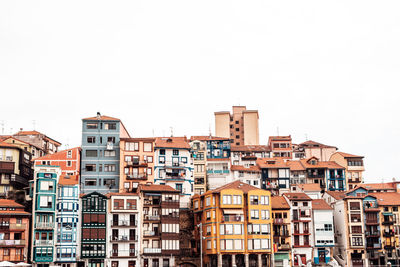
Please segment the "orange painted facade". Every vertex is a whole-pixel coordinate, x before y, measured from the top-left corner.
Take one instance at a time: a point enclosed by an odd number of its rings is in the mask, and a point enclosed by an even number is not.
[[[58,166],[62,169],[62,174],[67,175],[80,175],[80,152],[82,150],[78,147],[75,148],[68,149],[56,153],[37,158],[33,161],[35,166],[40,165],[47,165]]]

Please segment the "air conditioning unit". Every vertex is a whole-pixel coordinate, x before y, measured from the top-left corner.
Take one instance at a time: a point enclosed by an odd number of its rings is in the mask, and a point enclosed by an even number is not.
[[[128,240],[128,237],[126,236],[122,236],[122,238],[120,239],[124,240]]]
[[[122,221],[121,225],[126,226],[129,224],[125,221]]]

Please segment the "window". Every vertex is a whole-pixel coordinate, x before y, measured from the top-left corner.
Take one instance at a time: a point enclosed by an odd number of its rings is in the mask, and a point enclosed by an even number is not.
[[[96,123],[87,123],[86,128],[89,129],[97,129],[98,128],[98,124]]]
[[[231,204],[237,205],[241,205],[242,203],[242,196],[238,195],[233,195],[233,203]]]
[[[126,142],[125,145],[125,150],[130,151],[139,151],[139,143],[137,142]]]
[[[116,155],[116,154],[115,150],[105,150],[104,153],[104,157],[115,157]]]
[[[332,228],[332,224],[324,224],[324,230],[327,231],[332,231],[333,229]]]
[[[51,208],[52,206],[52,197],[50,196],[45,196],[41,195],[43,196],[39,196],[39,200],[40,200],[39,204],[40,208]]]
[[[308,202],[303,202],[303,206],[308,206]]]
[[[107,142],[110,142],[115,143],[115,137],[107,137]]]
[[[90,137],[87,137],[87,143],[96,143],[96,137],[92,136],[88,136]]]
[[[104,172],[115,172],[116,170],[116,165],[114,164],[104,164]]]
[[[173,155],[179,155],[179,150],[177,149],[173,149]]]
[[[363,246],[363,242],[362,237],[352,237],[352,242],[353,246]]]
[[[259,196],[255,195],[251,195],[250,198],[250,204],[253,205],[258,205],[259,203]]]
[[[251,219],[259,219],[259,210],[251,210]]]
[[[160,149],[159,155],[160,154],[161,155],[165,155],[165,149]]]
[[[147,156],[147,161],[148,163],[152,163],[153,161],[153,156]]]
[[[95,186],[97,185],[97,181],[94,179],[86,179],[85,182],[85,186]]]
[[[143,151],[146,152],[152,152],[153,149],[152,144],[153,143],[143,143]]]
[[[223,204],[229,205],[232,204],[232,196],[230,195],[223,195],[222,201],[223,199]]]
[[[187,157],[181,157],[181,162],[183,163],[187,163]]]
[[[176,184],[176,190],[182,193],[182,188],[183,190],[182,184]]]
[[[86,157],[97,157],[97,150],[86,150]]]
[[[362,233],[362,227],[360,226],[352,226],[351,229],[351,233]]]
[[[264,220],[268,220],[270,217],[269,210],[261,210],[261,219]]]
[[[105,123],[105,125],[104,129],[107,130],[116,130],[116,123]]]
[[[85,170],[88,172],[95,172],[96,170],[96,164],[86,164],[85,166]]]
[[[207,197],[206,200],[206,206],[210,206],[211,202],[211,197]]]
[[[71,167],[72,165],[72,161],[67,161],[67,167]]]
[[[165,156],[159,156],[159,163],[163,163],[161,164],[165,163]]]
[[[261,196],[261,205],[269,205],[269,196]]]

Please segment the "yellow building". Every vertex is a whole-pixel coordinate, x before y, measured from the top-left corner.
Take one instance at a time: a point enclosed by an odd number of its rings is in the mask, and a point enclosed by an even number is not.
[[[46,155],[45,151],[37,146],[35,145],[19,139],[12,136],[9,136],[3,139],[4,144],[5,143],[12,144],[32,154],[32,159],[35,159],[42,156]]]
[[[272,266],[272,239],[271,196],[270,192],[238,181],[236,181],[213,190],[208,191],[202,195],[195,195],[192,199],[192,206],[196,228],[197,240],[201,240],[202,254],[205,266]]]
[[[363,182],[363,173],[365,170],[363,162],[363,156],[359,156],[346,153],[342,152],[336,152],[330,157],[330,161],[334,161],[341,166],[345,167],[346,179],[346,190],[351,190],[355,188]]]
[[[272,205],[273,231],[273,244],[274,254],[274,266],[291,266],[291,229],[290,206],[286,200],[283,196],[273,196],[271,201]]]

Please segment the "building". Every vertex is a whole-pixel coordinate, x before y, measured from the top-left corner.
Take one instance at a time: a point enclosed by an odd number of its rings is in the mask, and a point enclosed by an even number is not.
[[[271,151],[271,156],[275,158],[290,159],[292,159],[293,148],[292,145],[292,139],[290,135],[288,136],[270,136],[268,140],[268,146],[270,147]]]
[[[273,196],[271,199],[272,207],[273,229],[274,251],[274,266],[280,267],[278,266],[287,267],[292,266],[291,251],[291,227],[290,206],[287,201],[283,196]]]
[[[28,263],[29,231],[30,213],[24,211],[24,206],[21,205],[12,200],[0,199],[0,262],[5,261],[9,261],[15,263],[23,262]]]
[[[120,185],[119,192],[132,192],[137,190],[139,184],[144,184],[148,182],[154,183],[154,156],[155,138],[121,138],[120,141],[120,170]]]
[[[32,155],[32,159],[34,159],[38,157],[40,157],[40,155],[44,155],[46,154],[44,149],[37,147],[37,146],[27,142],[21,140],[14,136],[7,136],[3,138],[3,142],[17,146],[24,150],[28,152]]]
[[[333,256],[333,248],[335,245],[334,227],[333,214],[333,209],[322,199],[313,199],[312,202],[313,226],[314,232],[314,241],[313,262],[316,264],[321,264],[329,262]]]
[[[56,220],[56,212],[57,186],[61,173],[61,169],[57,166],[38,165],[33,169],[35,170],[32,190],[33,204],[33,215],[32,213],[33,222],[31,254],[31,260],[34,266],[49,267],[56,260],[55,251],[57,227]]]
[[[273,192],[278,193],[280,189],[288,191],[289,190],[290,176],[290,165],[281,158],[257,158],[257,164],[262,171],[262,175],[261,188],[266,189],[272,190]]]
[[[108,211],[107,215],[108,217],[107,232],[110,237],[107,250],[107,257],[111,262],[111,267],[129,267],[140,266],[140,262],[138,256],[141,249],[141,242],[140,235],[142,224],[142,212],[139,195],[138,193],[110,193],[108,196]]]
[[[193,169],[194,183],[194,194],[198,194],[200,195],[204,193],[208,189],[207,176],[207,143],[192,136],[190,144],[191,150],[191,158],[192,156],[194,171]]]
[[[272,266],[272,251],[271,242],[272,238],[271,199],[271,194],[268,190],[263,190],[239,181],[235,181],[214,190],[210,190],[202,195],[195,195],[192,199],[192,204],[194,215],[194,223],[197,227],[196,233],[197,237],[196,240],[200,240],[203,254],[203,261],[206,266]]]
[[[52,154],[57,152],[59,147],[61,146],[61,143],[49,137],[44,134],[34,130],[32,131],[24,131],[22,130],[13,135],[13,136],[22,141],[26,142],[35,146],[39,148],[39,149],[38,153],[34,152],[31,153],[36,157],[43,156],[47,154]],[[44,154],[41,153],[43,152]]]
[[[76,267],[79,255],[79,242],[81,225],[79,203],[80,188],[79,187],[79,175],[77,174],[71,175],[61,174],[57,185],[56,216],[57,227],[55,232],[57,237],[55,245],[55,263],[63,267],[65,266]],[[80,151],[77,148],[74,152]],[[79,171],[78,166],[76,171]],[[68,169],[70,167],[64,166]],[[56,153],[52,155],[58,154]]]
[[[191,158],[190,149],[191,149],[188,141],[186,137],[163,137],[161,138],[156,138],[155,145],[155,175],[154,182],[155,184],[168,185],[180,192],[181,208],[188,208],[190,203],[190,198],[193,194],[193,163]]]
[[[160,266],[171,267],[176,265],[177,258],[180,254],[180,240],[179,236],[180,230],[180,192],[167,185],[160,185],[146,184],[139,186],[140,197],[142,200],[142,219],[143,227],[141,233],[142,246],[141,251],[141,266],[145,267]]]
[[[365,157],[350,154],[342,152],[336,152],[331,156],[330,160],[335,162],[341,166],[345,167],[346,177],[346,190],[350,190],[354,188],[360,184],[361,183],[363,183],[363,173],[365,169],[364,167],[363,158]]]
[[[244,183],[255,186],[256,187],[261,188],[261,170],[258,165],[246,166],[236,165],[232,165],[231,168],[231,173],[233,181],[237,181],[238,180]]]
[[[287,165],[289,166],[290,172],[290,182],[289,180],[290,185],[302,184],[306,184],[306,168],[301,164],[300,160],[290,160],[292,161],[287,161]]]
[[[119,182],[119,178],[120,170],[119,166],[120,154],[120,138],[128,138],[130,137],[122,122],[118,119],[107,116],[103,116],[98,113],[96,117],[86,118],[82,119],[82,149],[81,182],[81,189],[82,193],[87,193],[96,191],[100,193],[114,192],[118,192],[120,187]]]
[[[24,204],[25,198],[25,192],[24,188],[28,187],[30,181],[33,177],[32,165],[31,160],[31,154],[27,151],[21,148],[16,145],[3,142],[0,141],[0,198],[13,198],[19,202]]]
[[[231,139],[234,145],[259,145],[259,129],[258,122],[259,118],[257,110],[247,110],[245,106],[232,106],[233,111],[232,114],[228,111],[215,112],[215,136]]]
[[[82,196],[81,197],[81,216],[82,220],[81,239],[81,249],[80,247],[81,254],[80,261],[84,262],[84,266],[93,267],[104,267],[108,266],[106,258],[109,241],[107,238],[107,196],[101,194],[97,192],[93,192]]]
[[[268,146],[262,145],[245,145],[241,146],[231,146],[231,164],[234,165],[244,165],[242,166],[251,165],[256,165],[255,161],[256,161],[257,158],[269,158],[270,156],[270,149]]]
[[[285,193],[282,195],[286,198],[291,208],[291,215],[292,229],[291,233],[292,255],[292,261],[293,266],[300,266],[304,264],[307,265],[313,261],[313,231],[312,208],[312,199],[304,193]]]
[[[36,158],[34,160],[34,166],[40,165],[44,165],[59,166],[61,169],[63,175],[72,176],[80,174],[80,155],[81,149],[78,147],[69,149],[57,152],[53,154],[49,154],[45,156]]]
[[[315,157],[320,161],[329,161],[331,156],[339,149],[336,147],[323,144],[310,140],[306,141],[297,145],[298,150],[303,151],[303,157],[296,157],[300,159],[303,158],[308,158]]]
[[[298,192],[307,194],[310,198],[315,199],[320,199],[321,197],[321,189],[319,185],[319,184],[312,183],[310,184],[301,184],[291,185],[291,192]]]

